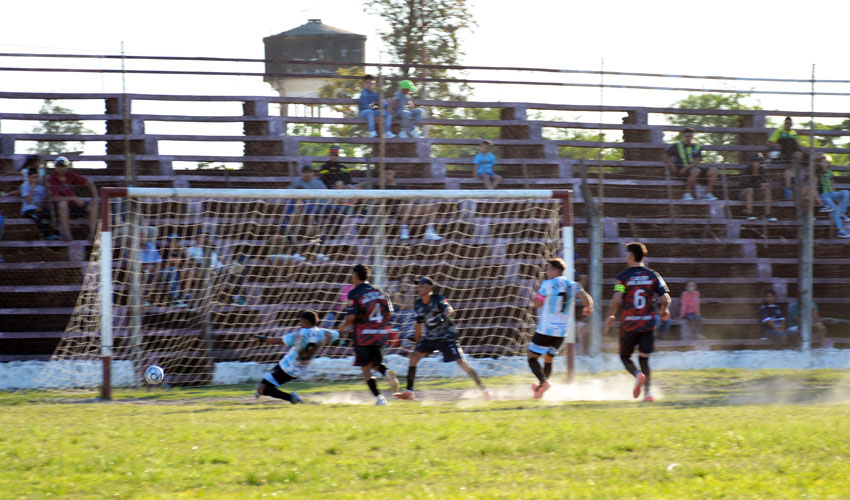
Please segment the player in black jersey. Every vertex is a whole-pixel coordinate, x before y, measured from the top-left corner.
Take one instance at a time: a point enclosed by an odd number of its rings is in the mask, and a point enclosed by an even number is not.
[[[606,322],[606,332],[617,319],[617,312],[622,304],[620,319],[620,357],[625,367],[636,379],[633,394],[633,398],[639,398],[642,387],[645,387],[645,402],[651,402],[655,400],[650,391],[650,375],[649,358],[654,349],[654,302],[660,299],[661,306],[660,317],[662,321],[669,319],[670,315],[669,309],[670,299],[666,284],[658,273],[644,266],[643,261],[647,251],[644,244],[637,242],[626,244],[626,261],[629,267],[618,275],[610,308],[609,316]],[[636,346],[638,347],[640,370],[635,367],[631,356]]]
[[[369,271],[365,266],[359,264],[352,267],[351,282],[355,287],[349,292],[347,314],[340,331],[345,333],[352,324],[355,355],[354,365],[361,367],[364,378],[371,392],[376,398],[376,405],[385,405],[386,401],[379,391],[372,372],[377,371],[386,376],[392,392],[398,392],[398,383],[395,372],[387,369],[383,362],[383,347],[389,336],[392,305],[384,292],[368,283]]]

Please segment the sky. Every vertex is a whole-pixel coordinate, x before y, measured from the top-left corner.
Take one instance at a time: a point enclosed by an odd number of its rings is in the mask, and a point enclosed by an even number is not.
[[[748,77],[810,78],[814,63],[818,79],[847,79],[845,27],[850,1],[824,0],[811,7],[802,2],[779,1],[763,2],[717,0],[710,2],[653,1],[471,0],[469,9],[478,26],[463,37],[463,63],[471,65],[515,66],[598,70],[603,61],[605,70]],[[301,25],[309,18],[318,18],[328,25],[367,36],[367,61],[387,60],[377,33],[383,25],[378,16],[365,12],[359,0],[243,0],[239,2],[149,0],[145,2],[53,1],[16,1],[4,5],[4,28],[0,34],[0,52],[120,53],[123,41],[126,54],[237,57],[263,58],[263,38]],[[554,87],[477,86],[473,100],[534,101],[588,104],[666,106],[687,94],[668,91],[607,90]],[[274,95],[272,89],[257,77],[190,77],[129,75],[124,83],[128,92],[196,94]],[[0,72],[0,91],[120,92],[123,84],[119,75]],[[606,76],[605,83],[744,89],[809,91],[809,84],[776,84]],[[527,74],[502,71],[469,74],[473,77],[508,79],[535,79],[598,83],[599,75]],[[103,60],[55,60],[0,57],[0,66],[74,65],[117,68],[118,62]],[[759,104],[768,109],[809,110],[810,96],[758,96]],[[158,62],[159,68],[261,71],[261,66],[244,63],[221,65]],[[850,97],[817,97],[815,108],[824,111],[850,110]],[[35,103],[0,100],[2,111],[31,111]],[[849,84],[818,84],[818,91],[850,92]],[[101,103],[79,102],[75,112],[100,112]],[[196,112],[238,112],[233,105],[206,106]],[[3,122],[4,132],[32,124]],[[126,66],[131,69],[149,67],[150,63],[131,61]],[[133,109],[138,112],[155,112],[155,109]]]

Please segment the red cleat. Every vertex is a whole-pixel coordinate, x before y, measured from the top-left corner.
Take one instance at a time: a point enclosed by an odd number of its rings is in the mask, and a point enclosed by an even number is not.
[[[534,394],[534,399],[540,399],[543,395],[551,386],[551,384],[547,381],[549,380],[544,380],[537,388]]]
[[[649,403],[651,403],[655,401],[653,396],[649,394],[647,394],[644,399],[644,402]]]
[[[394,396],[399,399],[406,400],[414,400],[415,398],[413,391],[407,390],[403,391],[405,392],[395,393],[394,392]]]
[[[637,398],[640,396],[641,390],[646,380],[646,376],[642,373],[638,373],[636,377],[636,382],[633,391],[633,398]]]
[[[531,386],[533,393],[537,393],[536,392],[539,386],[538,385],[538,384],[533,383]]]

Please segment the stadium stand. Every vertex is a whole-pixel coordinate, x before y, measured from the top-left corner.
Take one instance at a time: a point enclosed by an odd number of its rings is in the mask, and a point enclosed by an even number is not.
[[[797,294],[798,223],[793,202],[775,201],[776,222],[744,220],[743,204],[733,193],[733,177],[753,152],[766,151],[766,118],[809,115],[784,111],[733,111],[528,103],[416,101],[422,107],[500,109],[501,120],[425,119],[422,124],[432,127],[498,128],[499,137],[493,140],[503,189],[534,187],[575,189],[577,267],[581,272],[587,270],[587,231],[577,160],[569,157],[580,148],[622,150],[622,160],[584,161],[594,173],[588,181],[595,197],[604,189],[604,266],[606,299],[614,276],[622,266],[622,242],[638,238],[650,247],[649,265],[664,274],[676,298],[689,280],[696,281],[701,291],[706,340],[678,341],[678,319],[669,340],[658,342],[661,349],[767,348],[758,325],[757,310],[764,288],[776,288],[784,306]],[[266,97],[135,95],[125,96],[132,101],[227,103],[241,106],[243,115],[183,115],[131,114],[129,141],[137,165],[137,187],[245,187],[284,188],[295,179],[298,164],[327,162],[328,157],[303,155],[305,146],[336,143],[374,148],[371,157],[341,157],[339,162],[358,168],[350,171],[356,182],[367,180],[362,165],[376,162],[378,138],[290,135],[291,125],[345,125],[366,124],[357,118],[277,116],[272,107],[281,104],[312,106],[356,106],[355,100]],[[85,274],[91,245],[83,240],[85,221],[74,222],[75,242],[40,241],[33,221],[20,217],[20,197],[0,197],[0,212],[6,219],[6,233],[0,245],[6,263],[0,263],[0,362],[49,358],[66,326]],[[13,171],[27,156],[16,152],[17,141],[104,141],[105,155],[68,155],[99,187],[124,185],[123,95],[108,94],[45,94],[4,92],[0,99],[41,100],[46,98],[102,101],[105,114],[48,115],[0,112],[0,121],[77,120],[106,122],[106,133],[80,136],[0,133],[0,185],[16,185],[21,176]],[[696,127],[697,133],[716,132],[738,134],[738,145],[704,145],[706,150],[739,152],[742,163],[716,165],[726,172],[727,194],[718,201],[681,201],[682,181],[665,179],[664,133],[679,130],[678,126],[649,124],[661,115],[737,115],[742,126],[729,128]],[[443,156],[444,146],[475,148],[481,137],[386,140],[386,163],[395,166],[399,185],[419,188],[460,189],[481,187],[472,175],[472,156]],[[827,324],[829,341],[837,347],[850,347],[850,331],[846,311],[850,298],[846,270],[850,260],[850,245],[836,238],[828,218],[820,214],[815,226],[814,297]],[[530,313],[509,300],[521,287],[530,288],[536,275],[534,255],[514,254],[510,262],[526,269],[522,283],[500,284],[496,271],[469,267],[464,272],[481,274],[480,286],[462,289],[449,299],[456,303],[460,328],[479,330],[481,336],[514,327],[511,323],[492,325],[464,313],[464,301],[487,301],[495,307],[513,308],[511,315],[519,321]],[[286,297],[247,283],[248,306],[223,305],[214,312],[215,336],[248,335],[227,330],[227,316],[269,315],[286,322],[297,313],[286,306]],[[159,122],[208,123],[242,123],[243,135],[146,134],[146,126]],[[243,143],[243,156],[159,154],[161,146],[172,142]],[[534,120],[532,111],[601,112],[621,115],[623,124]],[[343,276],[356,258],[351,241],[339,240],[328,253],[331,263],[308,263],[320,271]],[[622,134],[623,141],[549,140],[551,130],[602,130]],[[394,274],[436,271],[435,262],[425,251],[414,263],[393,245]],[[498,246],[498,221],[493,221],[490,237],[470,238],[479,257],[513,250]],[[183,320],[159,325],[145,335],[194,335],[198,326],[183,315]],[[239,170],[177,170],[174,162],[233,162],[245,165]],[[263,272],[264,262],[258,254],[251,260],[252,275],[265,275],[297,287],[278,271]],[[850,131],[817,130],[817,136],[847,136]],[[847,190],[850,167],[835,167],[846,175],[836,179]],[[442,225],[440,233],[464,234],[463,227]],[[847,154],[844,148],[820,148],[821,152]],[[478,222],[488,222],[484,209],[474,212]],[[842,113],[816,113],[817,117],[845,118]],[[218,359],[231,359],[229,351],[217,351]],[[599,166],[605,169],[601,186],[597,175]],[[497,285],[505,297],[492,297]],[[777,193],[780,175],[773,166]],[[533,238],[534,223],[525,228]]]

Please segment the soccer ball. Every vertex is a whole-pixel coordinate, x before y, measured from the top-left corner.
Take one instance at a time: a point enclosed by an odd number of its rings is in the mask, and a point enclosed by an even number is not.
[[[151,365],[145,370],[144,375],[145,380],[150,384],[155,385],[162,383],[165,375],[164,370],[160,366],[156,365]]]

